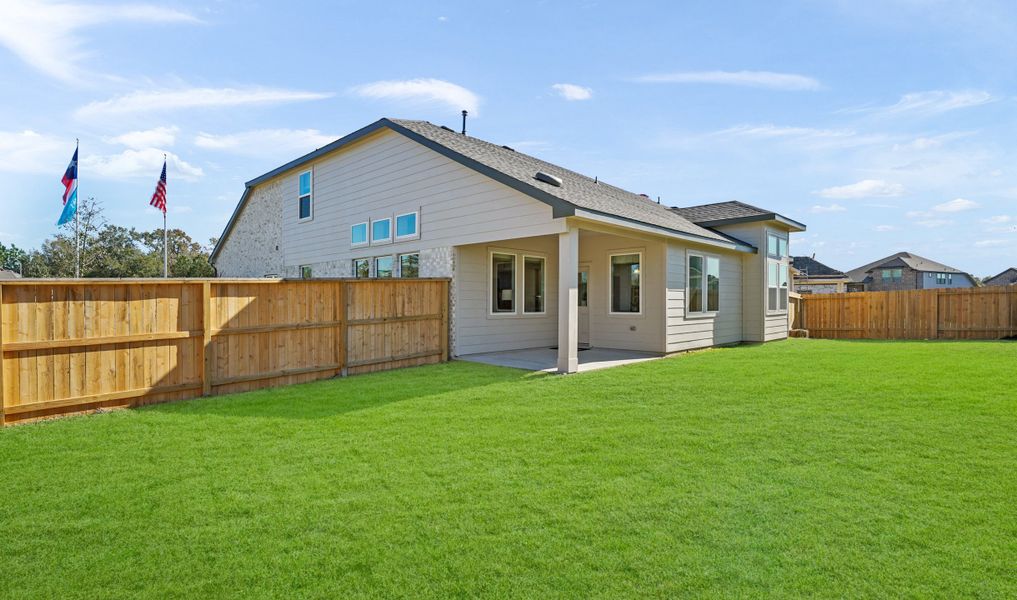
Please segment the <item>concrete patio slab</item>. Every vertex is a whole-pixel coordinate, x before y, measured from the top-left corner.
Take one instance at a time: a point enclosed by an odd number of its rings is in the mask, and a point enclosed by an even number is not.
[[[457,357],[460,360],[534,371],[557,372],[557,350],[550,348],[532,348],[527,349],[466,355]],[[591,348],[578,353],[579,364],[578,371],[582,372],[663,358],[664,354],[605,348]]]

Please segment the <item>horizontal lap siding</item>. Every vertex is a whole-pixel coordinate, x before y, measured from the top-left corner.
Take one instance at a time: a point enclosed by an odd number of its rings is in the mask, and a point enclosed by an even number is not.
[[[743,339],[742,324],[742,268],[745,255],[731,253],[719,254],[721,274],[720,295],[720,310],[717,316],[685,318],[687,281],[687,246],[672,243],[668,245],[667,258],[667,321],[666,340],[668,352],[673,352],[738,342]]]

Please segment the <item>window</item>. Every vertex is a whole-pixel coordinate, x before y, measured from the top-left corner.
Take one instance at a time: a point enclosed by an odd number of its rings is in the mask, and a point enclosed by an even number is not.
[[[524,256],[523,267],[524,313],[545,313],[545,258]]]
[[[898,282],[902,280],[902,268],[894,268],[892,269],[882,269],[881,274],[881,278],[885,281],[898,281]]]
[[[396,240],[407,239],[419,238],[418,221],[418,212],[413,212],[396,216],[395,233]]]
[[[588,307],[588,271],[584,270],[578,273],[578,307]]]
[[[641,253],[610,255],[610,313],[641,313],[641,300],[640,293],[641,289],[640,276]]]
[[[695,313],[718,312],[719,305],[720,260],[716,257],[696,254],[689,254],[688,261],[689,266],[688,281],[688,313]]]
[[[492,313],[511,313],[515,312],[514,296],[515,275],[515,254],[491,253],[492,299]]]
[[[302,279],[312,279],[312,270],[310,265],[301,265],[300,268],[300,275]]]
[[[376,244],[389,243],[392,241],[391,222],[391,218],[382,219],[371,221],[371,244]]]
[[[298,180],[298,219],[301,221],[309,220],[313,217],[312,196],[312,171],[308,170],[300,174]]]
[[[375,258],[375,277],[380,278],[391,278],[393,275],[393,256],[384,256]]]
[[[354,224],[351,228],[351,245],[355,247],[369,244],[368,235],[368,223],[365,222]]]
[[[767,311],[786,311],[788,307],[788,297],[789,293],[788,280],[788,270],[786,265],[779,261],[768,261],[768,284]]]
[[[399,273],[401,278],[415,278],[419,277],[419,253],[413,253],[411,254],[403,254],[399,256]]]
[[[353,259],[353,273],[355,278],[370,278],[370,260],[366,258]]]
[[[785,258],[789,256],[788,239],[774,234],[767,234],[767,252],[770,257],[779,258]]]
[[[936,273],[936,281],[938,285],[947,285],[952,284],[952,274],[948,273]]]

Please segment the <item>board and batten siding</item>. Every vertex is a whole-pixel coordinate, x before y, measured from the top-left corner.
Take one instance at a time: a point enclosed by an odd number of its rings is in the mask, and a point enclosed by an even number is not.
[[[751,256],[741,253],[721,252],[670,242],[667,247],[667,308],[666,351],[670,353],[725,344],[737,343],[743,340],[742,321],[743,304],[742,300],[743,264]],[[687,274],[688,270],[687,256],[689,251],[720,258],[720,310],[715,314],[706,316],[686,315]]]

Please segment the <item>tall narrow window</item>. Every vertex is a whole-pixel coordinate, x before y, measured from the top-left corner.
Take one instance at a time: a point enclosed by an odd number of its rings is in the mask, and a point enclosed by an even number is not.
[[[640,280],[641,262],[641,254],[632,254],[614,255],[610,256],[610,272],[611,276],[610,289],[611,304],[610,313],[641,313],[641,284]]]
[[[770,312],[778,310],[778,292],[779,286],[778,275],[780,268],[780,263],[777,261],[768,261],[768,277],[767,300],[767,308]]]
[[[588,271],[584,270],[578,272],[578,307],[588,307]]]
[[[692,313],[703,312],[703,295],[702,291],[703,279],[703,257],[696,255],[689,255],[689,269],[688,282],[689,292],[688,311]]]
[[[370,260],[366,258],[353,259],[353,269],[354,277],[359,278],[370,278]]]
[[[351,230],[351,245],[355,247],[369,244],[368,235],[368,222],[363,222],[352,225]]]
[[[312,200],[313,194],[312,171],[305,171],[300,174],[298,178],[298,219],[302,221],[311,219],[313,215],[313,205]]]
[[[525,256],[524,261],[523,277],[524,281],[524,313],[545,313],[545,258]]]
[[[375,220],[371,222],[371,244],[378,244],[389,243],[392,241],[391,222],[391,218],[385,218],[383,219]]]
[[[419,237],[418,220],[418,212],[413,212],[396,216],[395,221],[395,236],[397,240],[408,239],[414,239]]]
[[[393,275],[393,256],[384,256],[375,258],[375,277],[382,278],[391,278]]]
[[[401,278],[415,278],[419,277],[419,253],[412,253],[410,254],[403,254],[399,256],[399,273]]]
[[[716,257],[707,257],[706,262],[706,286],[707,312],[713,312],[719,311],[720,297],[720,260]]]
[[[780,264],[779,269],[779,276],[778,280],[779,290],[779,310],[785,311],[788,309],[789,293],[788,270],[787,266],[783,264]]]
[[[491,257],[492,295],[492,313],[515,313],[515,255],[498,253],[492,253]]]

